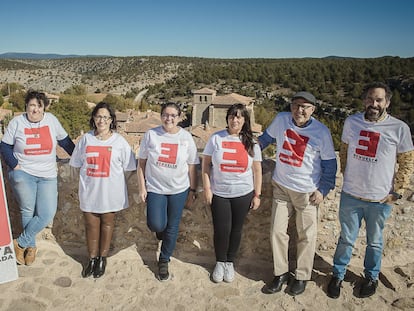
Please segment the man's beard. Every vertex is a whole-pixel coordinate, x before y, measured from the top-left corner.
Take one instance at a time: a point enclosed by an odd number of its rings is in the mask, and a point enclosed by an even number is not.
[[[366,108],[365,113],[365,118],[370,121],[378,121],[386,112],[385,108],[383,108],[379,107],[377,108],[370,106]]]

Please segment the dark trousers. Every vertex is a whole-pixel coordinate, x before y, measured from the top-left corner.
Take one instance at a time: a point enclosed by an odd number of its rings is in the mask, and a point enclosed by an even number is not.
[[[225,262],[233,262],[240,245],[242,230],[245,218],[249,211],[254,192],[240,197],[232,198],[225,198],[213,195],[211,206],[214,230],[214,244],[216,257],[216,261]]]

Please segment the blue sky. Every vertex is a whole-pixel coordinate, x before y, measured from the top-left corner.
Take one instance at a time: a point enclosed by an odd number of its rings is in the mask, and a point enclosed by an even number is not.
[[[121,0],[115,1],[101,0],[65,1],[53,0],[27,1],[11,0],[0,4],[1,19],[0,34],[0,53],[11,52],[53,53],[63,54],[130,56],[189,56],[219,58],[285,58],[339,56],[370,58],[387,55],[403,57],[414,57],[414,1],[404,0],[385,1],[381,0],[312,1],[278,0],[220,0],[201,1],[193,0]]]

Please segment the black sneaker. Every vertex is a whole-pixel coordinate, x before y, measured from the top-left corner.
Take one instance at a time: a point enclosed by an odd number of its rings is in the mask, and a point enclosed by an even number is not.
[[[335,299],[337,299],[340,295],[341,286],[342,282],[338,277],[334,276],[333,275],[328,285],[327,292],[328,297]]]
[[[361,286],[359,294],[360,296],[360,298],[366,298],[371,296],[374,295],[378,286],[378,280],[374,280],[369,278],[365,278],[365,279]]]
[[[158,277],[160,281],[165,281],[169,280],[170,274],[169,276],[168,267],[168,261],[159,261],[158,266]]]

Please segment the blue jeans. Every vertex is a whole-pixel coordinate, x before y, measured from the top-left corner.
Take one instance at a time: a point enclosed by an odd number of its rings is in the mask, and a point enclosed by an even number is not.
[[[21,213],[23,231],[17,239],[18,243],[21,247],[36,247],[36,235],[41,231],[53,220],[57,207],[57,178],[46,178],[33,176],[21,170],[10,170],[8,174],[10,183],[14,194],[19,205]]]
[[[147,225],[150,230],[154,232],[163,232],[163,237],[159,261],[169,261],[176,245],[182,213],[188,195],[189,189],[181,193],[170,195],[157,194],[152,192],[147,192]]]
[[[383,246],[383,231],[386,221],[391,214],[392,206],[384,203],[363,201],[343,192],[342,191],[341,196],[339,212],[339,218],[341,226],[341,231],[333,261],[334,265],[332,274],[342,280],[345,275],[347,266],[352,256],[352,250],[360,228],[363,218],[366,224],[366,248],[364,260],[364,273],[366,277],[377,281],[381,266]]]

